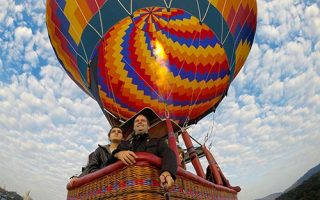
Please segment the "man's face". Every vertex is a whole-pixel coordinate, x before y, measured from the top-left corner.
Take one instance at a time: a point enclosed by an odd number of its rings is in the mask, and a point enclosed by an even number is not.
[[[118,142],[122,140],[123,136],[122,130],[118,128],[113,128],[110,133],[109,138],[111,142]]]
[[[138,134],[147,133],[149,128],[148,122],[147,118],[143,115],[139,115],[135,118],[134,123],[134,128],[135,134]]]

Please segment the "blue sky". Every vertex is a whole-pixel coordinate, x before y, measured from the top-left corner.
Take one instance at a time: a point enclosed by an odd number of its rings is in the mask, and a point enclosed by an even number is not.
[[[320,102],[320,1],[280,0],[258,0],[258,23],[255,41],[246,64],[230,87],[230,91],[214,115],[210,115],[189,131],[193,136],[203,141],[203,133],[210,132],[208,144],[213,143],[211,150],[232,185],[239,185],[243,188],[239,195],[239,200],[250,200],[265,196],[271,193],[282,191],[288,187],[308,170],[320,162]],[[28,0],[24,1],[0,0],[0,167],[0,186],[23,194],[30,190],[34,199],[60,200],[66,197],[66,184],[70,175],[77,173],[86,162],[87,155],[96,148],[98,143],[105,144],[109,126],[96,102],[86,95],[71,81],[57,61],[47,35],[45,23],[45,0]]]

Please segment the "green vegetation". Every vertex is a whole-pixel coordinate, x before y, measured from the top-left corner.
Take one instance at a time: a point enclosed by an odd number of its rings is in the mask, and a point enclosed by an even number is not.
[[[280,197],[276,198],[276,200],[320,200],[320,172],[318,172],[302,183],[302,184],[295,188],[281,195]]]

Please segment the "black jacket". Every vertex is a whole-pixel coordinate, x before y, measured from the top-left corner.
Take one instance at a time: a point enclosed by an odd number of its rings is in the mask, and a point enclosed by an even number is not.
[[[129,150],[135,152],[146,152],[151,153],[161,158],[162,160],[162,166],[160,172],[161,173],[165,171],[171,172],[170,173],[174,180],[175,179],[177,171],[177,165],[176,156],[172,150],[169,147],[165,140],[166,139],[153,138],[149,138],[149,134],[140,134],[138,135],[134,135],[132,139],[128,141],[122,141],[116,150],[114,150],[112,154],[114,155],[119,152],[125,150]]]
[[[109,145],[103,145],[105,146],[99,145],[98,144],[98,148],[93,152],[89,155],[87,166],[82,169],[82,173],[78,176],[80,177],[98,170],[113,163],[113,162],[117,161],[112,155],[109,148]]]

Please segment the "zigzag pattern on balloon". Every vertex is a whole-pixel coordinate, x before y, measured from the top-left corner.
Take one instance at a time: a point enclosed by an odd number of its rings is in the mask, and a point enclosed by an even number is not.
[[[181,29],[179,34],[182,39],[173,43],[170,30],[172,30],[168,24],[167,28],[168,34],[164,34],[160,27],[153,29],[154,32],[148,32],[148,26],[133,24],[129,18],[121,21],[110,30],[105,37],[107,40],[100,55],[104,55],[105,64],[104,68],[99,65],[99,79],[100,96],[103,96],[103,102],[105,107],[117,112],[123,108],[126,110],[116,115],[130,116],[133,113],[144,107],[149,106],[156,110],[156,112],[164,114],[165,107],[164,98],[168,107],[174,114],[179,124],[185,120],[186,116],[195,117],[209,109],[219,100],[224,93],[229,81],[228,74],[228,64],[223,50],[218,40],[214,38],[214,32],[206,35],[212,39],[211,44],[206,43],[204,48],[201,41],[209,38],[205,37],[199,37],[203,29],[207,32],[211,30],[205,25],[199,27],[198,21],[186,13],[172,9],[173,12],[187,17],[185,18],[179,17],[183,23],[179,22],[177,17],[175,24],[181,23],[181,26],[188,26],[188,24],[198,24],[198,26],[194,26],[194,31],[191,26],[187,31],[196,34],[197,48],[191,43],[188,48],[183,39]],[[168,56],[168,66],[161,66],[157,61],[153,53],[152,42],[158,40],[163,46]],[[165,78],[166,84],[160,85],[156,83],[159,77],[155,69],[167,67],[168,72]],[[142,16],[146,23],[151,21],[150,17],[154,23],[161,21],[156,19],[159,15],[155,15],[148,13],[148,17]],[[135,20],[138,21],[138,16],[135,16]],[[170,97],[166,96],[170,91]],[[138,13],[144,15],[143,11]],[[138,27],[144,27],[143,30]],[[110,79],[115,81],[108,81]]]
[[[171,113],[171,117],[181,125],[188,118],[194,123],[217,106],[224,96],[232,80],[236,77],[243,65],[248,55],[252,45],[256,29],[257,5],[255,0],[212,0],[208,15],[202,25],[199,24],[199,17],[192,6],[198,5],[191,1],[176,0],[172,5],[184,7],[185,10],[178,8],[165,9],[162,1],[140,0],[137,4],[133,1],[133,15],[131,19],[117,1],[97,0],[47,0],[47,10],[46,17],[49,36],[59,61],[68,74],[80,88],[97,100],[99,104],[114,115],[123,119],[128,119],[136,112],[146,106],[153,108],[159,116],[164,116],[166,108]],[[204,17],[208,3],[200,0],[200,15]],[[97,77],[98,94],[92,87],[90,77]],[[128,10],[130,1],[121,1]],[[97,68],[97,75],[90,74],[92,70]],[[142,7],[147,5],[152,7]],[[163,51],[162,55],[157,55]],[[137,10],[138,5],[141,9]]]
[[[47,14],[46,12],[47,24],[48,30],[51,42],[53,44],[55,52],[61,64],[67,72],[70,77],[76,82],[78,86],[84,90],[87,93],[91,95],[89,90],[87,86],[84,81],[85,79],[81,74],[78,67],[77,60],[77,54],[81,37],[83,30],[87,27],[87,22],[99,11],[98,7],[101,7],[105,2],[105,0],[101,0],[97,1],[97,5],[94,1],[86,0],[77,1],[55,0],[47,1]]]
[[[82,80],[81,75],[78,70],[77,66],[76,57],[76,52],[72,49],[76,48],[77,50],[77,45],[75,45],[69,34],[65,34],[67,29],[63,22],[66,21],[65,17],[60,9],[58,4],[54,1],[47,2],[52,9],[48,9],[46,15],[47,13],[47,22],[48,31],[50,38],[51,42],[54,47],[55,52],[61,64],[65,69],[70,78],[72,78],[77,84],[82,89],[89,94],[89,92],[86,88]]]

